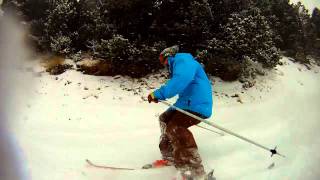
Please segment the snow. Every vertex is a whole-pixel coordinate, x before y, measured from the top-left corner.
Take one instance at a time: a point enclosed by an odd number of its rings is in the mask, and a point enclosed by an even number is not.
[[[118,180],[132,179],[147,180],[157,180],[170,179],[177,173],[173,167],[168,167],[161,169],[129,171],[116,171],[93,168],[87,165],[85,160],[89,159],[97,164],[132,168],[141,167],[145,164],[160,158],[158,143],[160,133],[158,117],[167,107],[162,104],[150,104],[142,99],[151,91],[153,87],[159,87],[164,80],[158,73],[142,80],[150,85],[140,85],[139,81],[124,77],[102,77],[85,75],[73,70],[57,76],[51,76],[44,72],[42,68],[36,66],[29,61],[29,66],[33,67],[32,72],[26,71],[20,72],[16,78],[18,82],[22,81],[25,88],[28,83],[32,84],[27,92],[18,84],[12,93],[16,94],[11,100],[14,107],[10,109],[10,130],[16,138],[26,160],[25,165],[33,180],[59,180],[63,179],[74,180],[103,180],[107,179]],[[256,86],[247,90],[243,90],[241,84],[237,82],[230,83],[224,82],[217,78],[212,78],[214,85],[214,116],[210,118],[212,122],[249,138],[270,148],[278,147],[278,151],[286,156],[286,158],[275,156],[270,158],[271,153],[245,142],[230,135],[221,136],[197,127],[190,128],[196,139],[203,162],[206,170],[215,169],[215,175],[219,180],[230,179],[304,179],[309,180],[318,179],[319,175],[320,156],[319,152],[320,144],[319,138],[320,134],[319,108],[320,102],[320,68],[315,66],[309,71],[305,66],[294,63],[283,57],[284,65],[278,67],[266,76],[258,77]],[[231,98],[235,94],[239,94],[242,103],[238,102],[238,98]],[[24,79],[29,76],[34,76],[31,81]],[[135,91],[127,91],[123,88],[135,89]]]

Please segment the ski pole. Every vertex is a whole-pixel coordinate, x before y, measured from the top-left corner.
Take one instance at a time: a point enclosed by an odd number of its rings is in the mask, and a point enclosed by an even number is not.
[[[220,136],[224,136],[224,133],[215,131],[204,127],[199,125],[195,125],[198,127],[212,132],[220,135]]]
[[[276,151],[277,146],[273,149],[270,149],[262,145],[251,140],[247,138],[237,134],[229,130],[215,124],[207,120],[201,118],[193,114],[179,108],[165,101],[160,101],[161,103],[173,108],[180,112],[185,114],[194,118],[211,126],[221,130],[229,134],[239,138],[243,140],[256,146],[271,152],[271,157],[276,154],[282,157],[286,157],[285,156]]]

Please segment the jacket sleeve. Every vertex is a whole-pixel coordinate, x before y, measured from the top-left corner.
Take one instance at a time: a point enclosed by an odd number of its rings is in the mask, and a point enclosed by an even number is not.
[[[157,89],[154,93],[155,97],[159,100],[164,100],[173,97],[181,92],[191,83],[194,78],[196,70],[196,66],[191,62],[189,62],[185,60],[176,60],[176,61],[173,65],[173,71],[172,78],[164,85],[159,89]]]

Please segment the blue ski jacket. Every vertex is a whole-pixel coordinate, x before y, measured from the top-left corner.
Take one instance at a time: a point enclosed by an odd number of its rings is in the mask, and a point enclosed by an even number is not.
[[[195,60],[191,54],[187,53],[178,53],[173,57],[169,57],[168,62],[169,70],[171,78],[166,84],[162,86],[154,92],[155,98],[159,100],[163,100],[179,95],[179,97],[177,101],[174,105],[179,108],[201,114],[205,118],[209,118],[212,114],[212,90],[210,81],[207,76],[201,64]]]

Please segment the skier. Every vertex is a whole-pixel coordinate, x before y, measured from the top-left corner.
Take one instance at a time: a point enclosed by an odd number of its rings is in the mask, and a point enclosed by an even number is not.
[[[159,60],[162,65],[167,66],[169,70],[170,80],[160,88],[148,95],[148,99],[149,103],[154,102],[156,103],[160,100],[165,100],[179,94],[178,99],[174,105],[179,108],[187,111],[202,118],[209,118],[212,114],[212,93],[211,84],[201,64],[196,61],[190,53],[178,53],[178,46],[173,46],[163,50],[160,54]],[[161,133],[159,148],[162,155],[163,162],[172,164],[181,172],[182,176],[192,177],[192,179],[203,179],[206,175],[198,150],[195,140],[191,132],[187,129],[192,126],[200,123],[200,121],[182,113],[172,108],[169,108],[163,113],[159,117]]]

